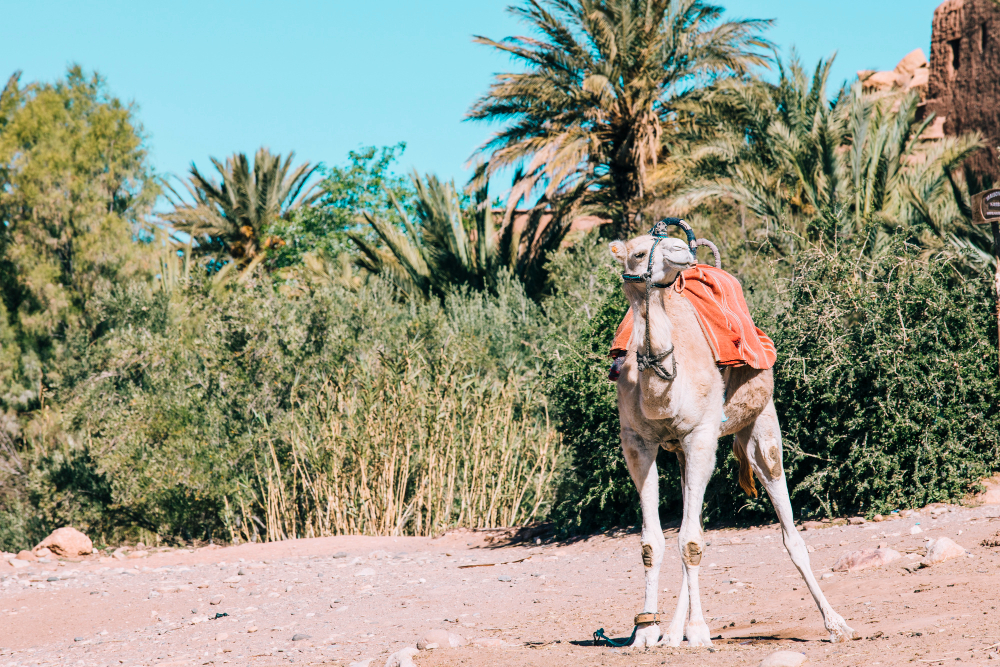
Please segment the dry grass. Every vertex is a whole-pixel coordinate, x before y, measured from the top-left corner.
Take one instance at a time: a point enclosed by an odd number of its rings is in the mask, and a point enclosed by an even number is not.
[[[241,495],[229,504],[229,528],[234,542],[346,534],[395,535],[432,535],[452,527],[504,527],[527,522],[544,515],[552,498],[554,477],[564,453],[559,434],[550,426],[544,402],[536,404],[513,380],[503,383],[451,373],[433,380],[422,363],[409,359],[399,374],[383,368],[365,383],[356,377],[342,385],[329,381],[307,397],[302,393],[286,433],[266,424],[260,436],[266,439],[265,453],[255,458],[255,476],[245,481]]]

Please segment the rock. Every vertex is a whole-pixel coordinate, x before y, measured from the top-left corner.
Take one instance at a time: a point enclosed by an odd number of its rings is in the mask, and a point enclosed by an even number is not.
[[[28,561],[24,560],[17,558],[9,561],[11,566],[19,569],[28,567],[32,564]]]
[[[851,517],[847,520],[849,525],[863,525],[867,523],[866,519],[863,517],[857,516],[859,517]]]
[[[947,560],[963,556],[967,553],[965,549],[947,537],[943,537],[930,541],[927,546],[927,556],[921,561],[921,565],[928,566],[946,561]]]
[[[306,634],[298,633],[294,635],[293,636],[291,640],[294,641],[301,641],[311,639],[311,636]]]
[[[416,667],[412,659],[412,657],[418,653],[417,649],[411,647],[407,647],[390,655],[385,663],[385,667]]]
[[[239,583],[240,581],[240,577],[235,575],[222,580],[222,583],[232,584],[235,583]]]
[[[917,48],[905,56],[897,65],[893,71],[908,76],[913,76],[919,68],[927,68],[929,64],[927,59],[922,49]]]
[[[248,570],[244,568],[240,568],[237,573],[238,576],[245,576],[251,574]]]
[[[37,560],[36,556],[32,552],[25,550],[21,550],[17,555],[17,559],[29,562],[33,562]]]
[[[213,597],[209,600],[210,605],[220,605],[224,598],[222,595],[217,595]]]
[[[364,568],[354,573],[354,576],[374,576],[376,573],[374,569],[370,568]]]
[[[791,651],[778,651],[769,655],[762,660],[759,667],[800,667],[804,665],[808,665],[808,659],[805,654]]]
[[[149,555],[147,551],[143,550],[136,550],[138,551],[133,551],[128,554],[128,558],[132,559],[143,558]]]
[[[66,558],[76,558],[93,553],[93,545],[91,540],[83,533],[74,528],[66,526],[55,530],[37,545],[34,549],[46,548],[56,555]]]
[[[836,575],[831,572],[827,572],[829,573],[824,573],[819,579],[824,580],[835,577]]]
[[[498,577],[498,581],[505,582],[510,582],[512,578],[508,575],[501,575],[499,576]]]
[[[342,551],[335,553],[332,557],[336,559],[345,558],[348,556],[348,553],[344,551]]]
[[[33,550],[33,554],[38,558],[47,558],[53,554],[48,548],[44,547],[39,548],[37,547]]]
[[[873,516],[873,522],[881,522],[885,520],[885,519],[881,514],[877,514]]]
[[[216,635],[215,640],[218,641],[223,641],[227,639],[228,637],[228,633],[223,632]]]
[[[252,633],[257,632],[258,628],[255,626],[251,626],[246,629],[247,634],[248,633]]]
[[[923,532],[919,524],[915,524],[909,531],[911,535],[918,534],[922,533]]]
[[[427,632],[417,643],[417,648],[421,650],[426,650],[438,648],[446,648],[463,646],[467,644],[466,640],[461,636],[442,629],[435,629]]]
[[[203,615],[201,616],[195,616],[190,619],[190,624],[192,625],[197,624],[208,621],[208,617]]]
[[[494,637],[479,637],[471,640],[471,644],[482,647],[499,647],[505,645],[502,639]]]
[[[832,568],[834,572],[853,571],[883,566],[900,558],[901,554],[893,549],[883,548],[846,552],[841,556]]]

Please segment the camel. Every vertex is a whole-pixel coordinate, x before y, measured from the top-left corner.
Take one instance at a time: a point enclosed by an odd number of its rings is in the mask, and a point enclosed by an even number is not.
[[[711,646],[710,632],[703,616],[699,590],[699,568],[705,549],[701,516],[705,491],[714,469],[719,436],[735,434],[734,452],[740,463],[740,485],[749,493],[756,494],[751,471],[761,481],[778,515],[785,547],[817,604],[831,641],[837,642],[855,638],[857,634],[828,603],[812,571],[806,545],[796,529],[783,469],[781,434],[773,397],[773,373],[744,366],[719,370],[691,303],[672,286],[680,272],[696,265],[691,249],[679,239],[642,235],[626,243],[617,240],[610,244],[611,254],[623,268],[624,290],[636,319],[626,358],[617,382],[622,448],[630,475],[638,490],[642,515],[641,546],[645,577],[644,612],[636,616],[633,646],[680,645],[685,636],[691,646]],[[683,512],[678,541],[682,564],[682,580],[676,611],[661,642],[657,602],[658,580],[666,543],[658,516],[658,475],[655,455],[661,447],[676,454],[681,469]],[[637,355],[645,351],[645,370],[640,371]],[[646,315],[647,286],[638,281],[651,281]]]

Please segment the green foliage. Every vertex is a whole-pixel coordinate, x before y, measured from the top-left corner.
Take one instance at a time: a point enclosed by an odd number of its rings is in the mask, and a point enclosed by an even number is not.
[[[538,340],[543,329],[538,307],[510,279],[498,283],[496,296],[454,292],[441,301],[405,304],[384,281],[374,281],[356,293],[322,285],[291,300],[281,297],[262,275],[222,292],[201,280],[171,295],[135,284],[105,291],[89,313],[101,335],[95,340],[76,339],[81,362],[72,371],[74,386],[59,397],[63,408],[29,436],[28,478],[32,504],[46,526],[68,523],[107,537],[135,536],[139,529],[159,538],[267,539],[348,532],[429,534],[453,525],[480,526],[527,520],[547,512],[554,472],[561,458],[558,435],[548,425],[538,362],[524,340]]]
[[[1000,468],[1000,415],[996,331],[989,274],[967,280],[946,262],[923,263],[916,248],[904,246],[897,236],[892,252],[861,262],[846,251],[830,255],[816,251],[797,256],[789,279],[768,297],[770,308],[755,310],[755,320],[777,343],[775,398],[784,438],[786,473],[797,515],[831,517],[962,500],[979,480]],[[621,454],[615,385],[605,380],[611,339],[628,306],[619,288],[612,290],[586,330],[564,350],[550,389],[553,406],[573,462],[562,481],[553,518],[570,533],[633,524],[638,518],[638,499]],[[705,519],[738,522],[768,520],[773,516],[766,498],[750,499],[740,490],[729,437],[720,441],[717,468],[706,495]],[[660,452],[661,515],[668,520],[680,514],[679,479],[673,457]],[[608,271],[601,281],[617,288],[618,278]]]
[[[836,516],[857,512],[871,514],[929,503],[960,500],[978,480],[997,470],[1000,459],[1000,414],[996,330],[989,274],[965,279],[945,262],[923,263],[914,249],[904,247],[897,238],[892,251],[868,263],[843,252],[832,255],[807,253],[795,265],[784,310],[763,327],[774,332],[778,350],[775,395],[786,444],[786,461],[793,498],[806,514]]]
[[[319,169],[324,178],[318,185],[321,195],[313,205],[296,210],[293,215],[276,221],[270,231],[285,242],[283,246],[273,249],[269,264],[279,268],[294,266],[304,260],[304,255],[335,257],[352,250],[355,246],[348,238],[348,232],[364,233],[363,214],[367,213],[396,227],[401,227],[403,222],[393,202],[399,202],[405,212],[412,213],[411,201],[414,193],[408,180],[393,173],[392,165],[397,162],[405,150],[406,144],[401,142],[393,146],[376,147],[370,146],[349,153],[347,165]]]

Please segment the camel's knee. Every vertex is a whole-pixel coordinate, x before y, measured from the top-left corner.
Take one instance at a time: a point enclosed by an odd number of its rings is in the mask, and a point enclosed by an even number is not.
[[[690,539],[682,543],[681,550],[681,554],[683,561],[687,566],[696,567],[700,565],[704,551],[704,543],[700,540],[694,540]]]
[[[767,480],[776,480],[781,478],[783,471],[782,451],[780,440],[774,439],[765,439],[757,442],[755,450],[756,460],[761,473],[765,476]]]

